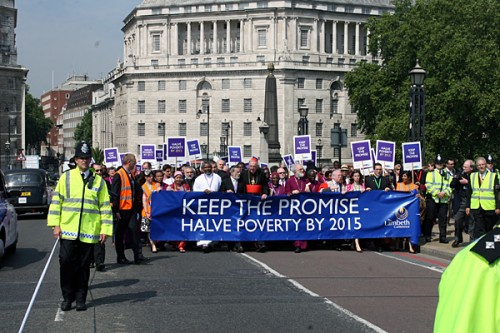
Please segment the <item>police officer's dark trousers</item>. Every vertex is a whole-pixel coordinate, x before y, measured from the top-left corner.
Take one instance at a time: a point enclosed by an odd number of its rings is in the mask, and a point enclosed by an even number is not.
[[[427,205],[426,220],[424,225],[424,229],[423,233],[425,237],[431,237],[432,229],[434,222],[437,216],[439,222],[439,233],[440,233],[439,237],[440,241],[446,240],[446,234],[447,218],[446,216],[448,208],[448,203],[437,203],[432,199],[427,200]]]
[[[60,239],[60,246],[59,258],[60,264],[60,282],[64,300],[70,302],[77,301],[77,303],[85,303],[88,291],[88,285],[90,273],[90,263],[94,246],[93,244],[84,243],[78,240],[72,240]]]

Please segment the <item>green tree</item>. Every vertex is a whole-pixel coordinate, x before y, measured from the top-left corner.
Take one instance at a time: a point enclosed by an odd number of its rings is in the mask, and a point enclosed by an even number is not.
[[[42,110],[39,99],[34,98],[29,92],[29,88],[27,85],[25,96],[25,128],[27,129],[25,134],[27,150],[30,151],[33,147],[39,155],[40,151],[41,142],[47,142],[47,135],[54,124],[50,118],[46,118]]]
[[[497,151],[500,144],[500,109],[498,99],[500,92],[500,2],[493,0],[397,0],[395,4],[395,13],[369,20],[370,38],[370,53],[375,56],[379,50],[383,65],[363,64],[346,75],[346,84],[352,106],[357,113],[360,127],[371,140],[382,139],[396,141],[399,145],[407,139],[409,115],[409,95],[410,85],[408,73],[415,65],[417,60],[428,73],[424,82],[426,94],[426,156],[430,159],[438,153],[445,157],[462,159]]]
[[[90,144],[92,141],[92,115],[90,111],[86,111],[83,117],[81,122],[77,126],[74,133],[74,138],[77,142],[80,141],[85,141]]]
[[[98,148],[92,148],[92,156],[95,162],[95,163],[102,164],[104,163],[104,152],[102,149]]]

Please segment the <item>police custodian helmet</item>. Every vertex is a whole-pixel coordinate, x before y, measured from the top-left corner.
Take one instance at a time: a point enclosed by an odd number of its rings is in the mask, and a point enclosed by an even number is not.
[[[91,149],[89,144],[84,141],[80,141],[77,145],[75,151],[75,157],[82,158],[90,158],[91,156]]]

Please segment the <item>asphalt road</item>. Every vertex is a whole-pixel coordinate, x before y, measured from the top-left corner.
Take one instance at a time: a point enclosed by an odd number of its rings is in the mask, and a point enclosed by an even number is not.
[[[147,265],[116,265],[114,249],[107,243],[107,270],[103,272],[92,272],[87,312],[60,311],[61,294],[59,284],[57,250],[48,267],[46,275],[25,326],[24,332],[230,332],[432,332],[439,279],[447,261],[421,255],[410,255],[402,253],[386,253],[319,250],[297,254],[287,251],[272,251],[264,254],[249,252],[243,254],[221,251],[206,254],[196,251],[189,251],[184,254],[169,251],[150,254],[146,247],[143,252],[153,260]],[[18,332],[28,305],[55,241],[46,225],[46,221],[33,216],[24,216],[19,222],[20,238],[16,254],[5,257],[0,270],[0,332]],[[127,249],[129,260],[133,256]]]

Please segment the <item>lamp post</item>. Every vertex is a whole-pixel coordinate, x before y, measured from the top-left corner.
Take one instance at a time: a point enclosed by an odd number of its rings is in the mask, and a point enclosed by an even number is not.
[[[207,154],[207,162],[209,159],[209,155],[210,145],[209,147],[210,139],[210,106],[208,105],[206,105],[205,112],[206,110],[207,118],[207,150],[206,148]],[[205,111],[201,109],[197,111],[196,117],[199,119],[202,115],[204,112]]]
[[[202,143],[200,146],[202,153],[202,154],[205,153],[207,154],[207,161],[208,159],[208,152],[207,147],[208,147],[206,143]]]
[[[422,160],[425,164],[425,94],[423,82],[426,74],[426,71],[418,64],[418,60],[417,58],[416,65],[409,73],[411,82],[409,120],[409,127],[408,140],[411,142],[419,141],[421,144],[421,150]]]
[[[331,147],[336,148],[338,148],[339,154],[339,164],[342,164],[342,149],[343,147],[347,147],[347,129],[343,129],[340,125],[337,127],[333,127],[331,130]]]
[[[299,107],[300,119],[298,125],[298,135],[307,135],[308,133],[308,118],[307,120],[308,112],[308,108],[304,106],[300,106],[302,107]]]
[[[318,138],[316,147],[317,155],[317,162],[319,167],[321,167],[321,163],[322,153],[323,146],[321,138]]]

